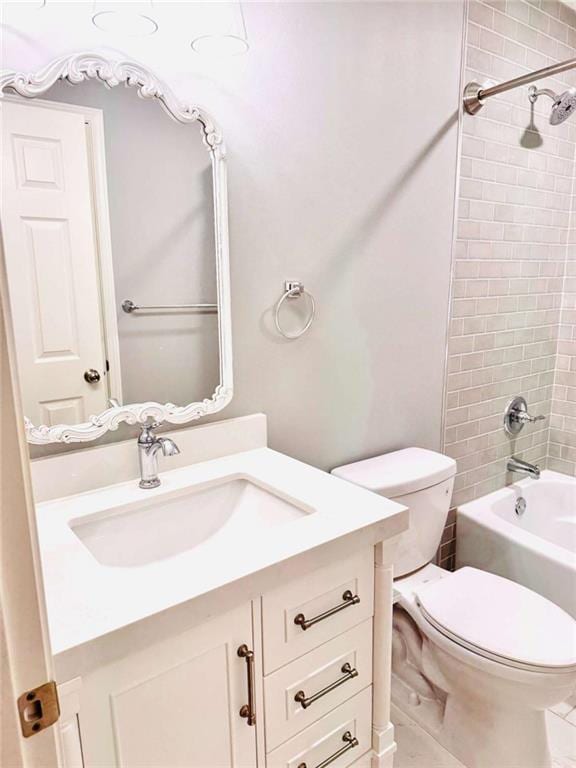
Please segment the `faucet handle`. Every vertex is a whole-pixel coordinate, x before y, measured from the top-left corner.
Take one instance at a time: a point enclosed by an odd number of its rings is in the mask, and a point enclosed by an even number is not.
[[[161,426],[162,422],[159,422],[153,421],[149,423],[144,423],[140,424],[141,434],[145,434],[155,429],[160,426]]]
[[[157,438],[153,431],[160,424],[156,422],[149,423],[151,424],[145,423],[140,425],[140,432],[138,438],[138,444],[149,444],[154,442]]]
[[[542,415],[533,416],[527,412],[518,411],[514,416],[516,419],[524,424],[527,423],[534,423],[538,421],[545,420],[547,416],[540,414]]]
[[[507,434],[514,436],[518,434],[523,428],[525,424],[532,423],[546,419],[545,415],[532,416],[528,411],[526,399],[518,395],[509,402],[504,414],[504,428]]]

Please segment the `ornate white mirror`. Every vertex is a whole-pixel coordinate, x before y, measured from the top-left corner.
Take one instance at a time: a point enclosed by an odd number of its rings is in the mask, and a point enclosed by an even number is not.
[[[2,124],[2,178],[0,210],[8,290],[28,440],[32,443],[90,441],[125,422],[132,424],[151,419],[181,424],[221,410],[232,398],[232,368],[226,174],[222,133],[203,109],[180,103],[168,88],[143,67],[131,61],[112,61],[90,52],[56,60],[35,75],[12,71],[0,73]]]

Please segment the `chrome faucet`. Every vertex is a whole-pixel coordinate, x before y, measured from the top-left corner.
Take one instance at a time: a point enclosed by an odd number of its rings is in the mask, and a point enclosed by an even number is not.
[[[526,399],[521,396],[516,396],[507,405],[504,415],[503,425],[506,433],[513,437],[519,434],[526,424],[532,424],[546,419],[546,415],[539,415],[533,416],[528,411]]]
[[[540,478],[541,471],[538,465],[534,465],[515,457],[511,457],[507,464],[507,470],[511,472],[516,472],[524,474],[536,479]]]
[[[158,487],[161,482],[158,475],[158,453],[161,449],[164,456],[173,456],[180,453],[178,446],[169,438],[158,437],[154,434],[153,429],[160,425],[157,422],[152,424],[143,426],[137,442],[138,448],[138,454],[141,477],[139,484],[141,488],[148,489]]]

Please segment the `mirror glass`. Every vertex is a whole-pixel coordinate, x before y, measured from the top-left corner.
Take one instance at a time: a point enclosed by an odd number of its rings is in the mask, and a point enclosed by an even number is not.
[[[25,415],[35,425],[81,424],[114,405],[152,402],[182,406],[212,398],[220,383],[219,315],[212,155],[204,141],[200,122],[179,123],[166,113],[159,100],[139,98],[138,88],[120,85],[111,89],[96,79],[74,84],[59,79],[36,100],[7,95],[3,100],[2,194],[0,206],[10,302]]]

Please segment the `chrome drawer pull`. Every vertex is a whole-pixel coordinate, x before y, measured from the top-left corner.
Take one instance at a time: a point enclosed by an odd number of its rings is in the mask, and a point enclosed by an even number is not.
[[[342,677],[327,686],[309,697],[306,697],[305,692],[301,690],[297,692],[294,698],[295,701],[301,704],[302,708],[306,709],[313,703],[346,682],[358,676],[358,672],[356,668],[352,668],[350,664],[347,661],[341,668],[342,673],[344,673]]]
[[[343,747],[320,763],[315,766],[315,768],[325,768],[340,757],[350,750],[358,746],[359,742],[357,738],[353,737],[350,731],[346,731],[342,736],[342,740],[347,743]],[[298,765],[298,768],[307,768],[307,763],[303,762]]]
[[[351,590],[346,590],[342,596],[342,603],[310,619],[306,619],[303,613],[298,613],[294,619],[294,623],[302,628],[302,630],[306,630],[315,624],[341,611],[350,606],[358,604],[360,600],[359,596],[353,594]]]
[[[237,649],[237,653],[240,658],[244,658],[246,662],[247,672],[248,704],[243,705],[239,712],[241,717],[247,719],[247,726],[254,726],[256,722],[255,699],[254,674],[254,652],[248,648],[247,644],[243,644]]]

